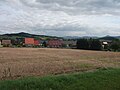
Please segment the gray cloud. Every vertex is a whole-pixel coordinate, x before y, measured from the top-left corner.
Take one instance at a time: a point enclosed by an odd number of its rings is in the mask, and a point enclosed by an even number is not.
[[[120,9],[120,0],[31,0],[31,2],[29,1],[28,3],[28,0],[21,0],[22,3],[28,6],[36,8],[41,8],[39,9],[43,8],[48,10],[59,11],[63,11],[69,14],[75,14],[73,15],[78,14],[120,14],[119,7]]]
[[[120,5],[120,0],[0,0],[0,33],[22,32],[28,32],[38,34],[54,35],[63,36],[73,35],[74,36],[93,35],[97,36],[97,35],[101,36],[102,35],[120,35],[120,9],[119,11]]]

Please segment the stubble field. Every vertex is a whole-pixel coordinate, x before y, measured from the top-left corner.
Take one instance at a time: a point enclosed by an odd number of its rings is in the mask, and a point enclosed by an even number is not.
[[[13,79],[21,77],[33,76],[37,76],[54,75],[68,73],[76,72],[91,71],[102,68],[120,68],[120,53],[116,52],[112,52],[96,51],[75,50],[73,49],[62,49],[38,48],[0,48],[0,79]]]

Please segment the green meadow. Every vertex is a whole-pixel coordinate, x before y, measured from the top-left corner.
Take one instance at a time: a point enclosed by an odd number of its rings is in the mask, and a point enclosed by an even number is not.
[[[102,69],[92,72],[75,73],[59,75],[55,75],[40,77],[28,77],[15,80],[6,80],[0,81],[0,90],[120,90],[120,69]]]

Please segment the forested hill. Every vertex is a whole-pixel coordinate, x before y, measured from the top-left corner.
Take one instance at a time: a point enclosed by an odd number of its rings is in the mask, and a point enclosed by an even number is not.
[[[32,38],[41,39],[39,38],[46,39],[57,38],[61,39],[61,37],[52,36],[42,35],[31,34],[23,32],[19,33],[7,34],[0,35],[0,39],[5,39],[3,38],[8,39],[21,38],[29,37]]]
[[[74,37],[70,36],[64,37],[53,36],[41,35],[32,34],[23,32],[19,32],[21,33],[16,33],[6,34],[0,35],[0,39],[9,39],[22,38],[29,37],[38,39],[42,38],[40,39],[50,39],[54,38],[61,39],[75,39],[86,38],[84,39],[93,38],[106,40],[109,40],[120,39],[120,36],[111,36],[99,37],[101,38],[97,37],[93,37],[85,36],[87,37],[83,36],[85,37],[78,36]]]

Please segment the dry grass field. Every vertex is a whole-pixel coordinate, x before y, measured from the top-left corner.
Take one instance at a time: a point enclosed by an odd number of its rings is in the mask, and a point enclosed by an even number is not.
[[[73,50],[75,49],[53,49],[45,48],[47,49],[41,48],[0,48],[0,79],[13,78],[13,79],[16,78],[30,76],[41,76],[45,75],[58,74],[82,71],[88,71],[95,70],[101,68],[105,68],[109,67],[114,68],[119,68],[120,66],[120,53],[116,52],[111,52],[95,51]]]

